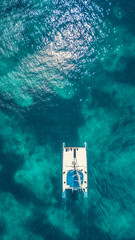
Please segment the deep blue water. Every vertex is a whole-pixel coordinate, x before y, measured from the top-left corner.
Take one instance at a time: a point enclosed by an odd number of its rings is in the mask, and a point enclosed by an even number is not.
[[[62,239],[69,240],[73,239],[82,240],[135,240],[135,102],[135,1],[93,0],[35,0],[31,1],[25,0],[0,1],[0,240],[41,240]],[[61,198],[61,179],[62,145],[63,141],[68,146],[82,146],[87,141],[88,159],[88,201],[84,202],[81,197],[70,197],[65,206]]]

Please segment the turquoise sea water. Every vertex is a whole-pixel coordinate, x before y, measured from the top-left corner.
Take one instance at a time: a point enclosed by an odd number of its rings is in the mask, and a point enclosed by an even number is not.
[[[31,1],[25,0],[0,0],[0,240],[39,240],[64,239],[68,240],[75,239],[80,240],[84,239],[93,240],[135,240],[135,138],[134,134],[135,128],[135,1],[93,0],[35,0]],[[84,204],[82,199],[72,199],[64,209],[61,198],[61,171],[62,145],[63,141],[68,146],[82,146],[86,141],[88,148],[88,171],[89,175],[88,182],[88,202]]]

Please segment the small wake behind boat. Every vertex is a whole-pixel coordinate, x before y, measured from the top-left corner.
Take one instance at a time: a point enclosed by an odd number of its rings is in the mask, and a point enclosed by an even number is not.
[[[63,143],[63,161],[62,180],[62,197],[65,198],[66,198],[66,190],[78,191],[82,191],[84,194],[84,198],[88,197],[87,188],[87,153],[86,144],[85,142],[85,147],[65,147],[65,143]]]

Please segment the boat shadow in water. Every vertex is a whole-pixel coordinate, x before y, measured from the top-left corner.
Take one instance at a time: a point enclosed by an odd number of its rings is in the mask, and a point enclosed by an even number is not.
[[[84,194],[82,190],[74,191],[68,189],[67,191],[66,189],[66,199],[63,199],[64,203],[64,208],[66,213],[67,221],[72,215],[73,221],[74,219],[75,228],[79,229],[79,236],[76,238],[79,240],[84,239],[84,240],[88,239],[88,198],[84,198]]]

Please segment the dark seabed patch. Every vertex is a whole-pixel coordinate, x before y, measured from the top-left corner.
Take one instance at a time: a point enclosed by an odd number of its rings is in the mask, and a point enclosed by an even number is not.
[[[135,167],[134,163],[135,147],[135,106],[134,102],[135,92],[135,29],[134,25],[135,19],[135,1],[102,1],[59,0],[48,0],[38,1],[16,0],[9,1],[0,1],[0,132],[0,240],[10,240],[14,239],[23,240],[65,239],[92,240],[135,240],[135,212],[134,208],[135,196]],[[84,201],[81,196],[69,196],[66,207],[61,198],[61,180],[62,146],[63,142],[71,146],[82,146],[86,141],[88,146],[88,201]]]

